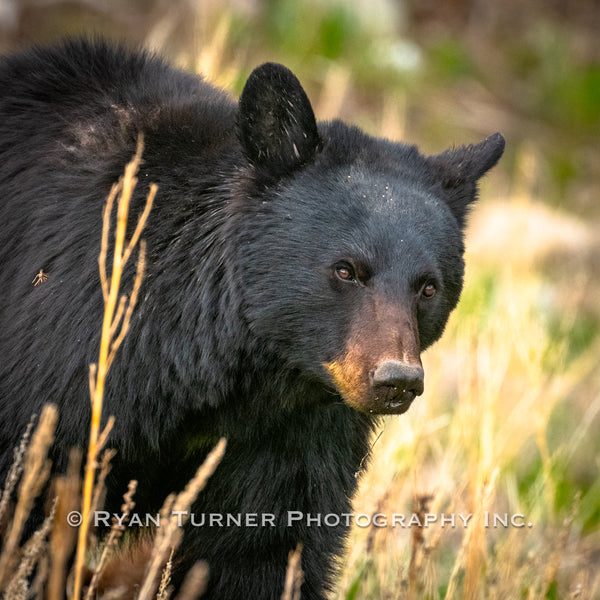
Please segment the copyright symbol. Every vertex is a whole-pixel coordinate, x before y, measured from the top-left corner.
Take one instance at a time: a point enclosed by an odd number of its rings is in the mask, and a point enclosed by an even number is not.
[[[67,521],[69,525],[73,527],[77,527],[81,524],[82,518],[82,516],[80,512],[76,511],[72,511],[68,513],[67,517]]]

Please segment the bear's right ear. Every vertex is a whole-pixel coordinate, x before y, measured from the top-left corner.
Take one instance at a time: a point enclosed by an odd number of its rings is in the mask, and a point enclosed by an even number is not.
[[[477,199],[477,181],[498,162],[503,153],[505,145],[504,137],[500,133],[496,133],[478,144],[449,149],[441,154],[428,157],[427,161],[433,169],[436,180],[440,182],[445,196],[445,200],[455,217],[461,229],[464,228],[466,215],[471,204]]]
[[[266,63],[254,70],[248,78],[239,101],[239,135],[243,150],[249,162],[256,167],[276,178],[284,177],[312,160],[321,145],[314,114],[309,100],[300,83],[290,70],[280,64]]]

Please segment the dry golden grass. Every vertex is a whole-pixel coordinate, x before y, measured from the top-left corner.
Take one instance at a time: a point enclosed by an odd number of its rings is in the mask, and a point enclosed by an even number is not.
[[[2,495],[0,499],[0,527],[2,524],[9,504],[10,498],[14,490],[22,472],[23,466],[23,460],[30,438],[33,427],[35,416],[33,416],[25,432],[22,437],[20,444],[14,451],[14,459],[8,474],[6,480]]]
[[[33,560],[32,569],[38,556],[37,549],[44,539],[36,533],[34,546],[28,542],[22,550],[19,546],[23,529],[31,511],[35,500],[42,490],[48,480],[50,472],[50,463],[47,457],[49,448],[54,438],[54,434],[57,418],[57,411],[55,405],[46,405],[42,411],[38,425],[25,452],[21,478],[18,490],[17,503],[7,532],[3,540],[2,553],[0,557],[0,591],[14,573],[15,568],[23,554],[29,557],[26,562]],[[48,525],[45,521],[41,531],[45,533],[50,525],[51,519]],[[11,586],[12,580],[7,585]]]
[[[127,492],[123,496],[124,501],[121,507],[121,518],[118,522],[113,516],[113,521],[110,532],[107,539],[103,545],[103,549],[86,592],[85,600],[94,600],[98,583],[109,558],[115,553],[117,544],[122,536],[131,513],[135,505],[133,498],[137,487],[137,481],[133,480],[129,484]]]
[[[65,595],[66,577],[69,558],[73,550],[76,539],[76,529],[70,526],[68,522],[68,514],[80,508],[81,503],[81,475],[82,453],[78,448],[71,451],[68,469],[66,474],[55,479],[56,506],[53,526],[50,538],[49,552],[50,556],[49,575],[47,582],[47,600],[64,600]]]
[[[191,506],[220,462],[224,454],[226,446],[226,440],[222,438],[208,455],[194,477],[179,495],[170,495],[166,500],[161,510],[161,527],[157,529],[154,540],[153,551],[147,569],[145,580],[137,596],[138,600],[150,600],[156,589],[156,584],[160,570],[164,566],[168,556],[179,546],[183,532],[181,525],[187,520]]]
[[[303,545],[299,544],[294,551],[290,552],[288,559],[288,563],[283,593],[282,592],[281,600],[300,600],[301,596],[300,590],[303,582],[303,574],[301,566],[302,546]]]
[[[5,598],[12,599],[27,600],[29,591],[29,580],[35,567],[39,562],[41,557],[47,557],[47,538],[51,528],[55,515],[55,510],[56,502],[53,502],[51,510],[41,526],[27,541],[22,548],[20,561],[15,572],[9,580],[5,593]],[[41,569],[41,576],[47,575],[47,566]],[[36,588],[35,581],[33,587],[34,590]]]
[[[177,597],[177,600],[195,600],[200,597],[205,592],[209,576],[209,567],[205,561],[197,561],[186,575],[181,589]]]

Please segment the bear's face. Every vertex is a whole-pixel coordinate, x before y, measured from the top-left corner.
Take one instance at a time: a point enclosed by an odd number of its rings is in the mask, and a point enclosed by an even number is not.
[[[498,134],[476,146],[450,151],[439,156],[424,158],[412,147],[375,139],[338,122],[317,127],[307,98],[292,73],[277,65],[263,65],[251,75],[240,101],[240,137],[257,193],[246,201],[244,228],[248,242],[239,259],[244,285],[244,302],[248,323],[258,338],[271,345],[285,361],[325,383],[334,386],[349,405],[367,413],[404,413],[416,396],[423,392],[424,376],[419,354],[441,336],[449,315],[458,302],[463,280],[463,228],[466,209],[475,196],[477,179],[497,161],[503,149],[503,139]]]

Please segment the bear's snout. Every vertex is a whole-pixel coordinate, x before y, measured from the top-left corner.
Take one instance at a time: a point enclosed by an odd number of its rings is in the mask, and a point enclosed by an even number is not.
[[[416,396],[422,395],[424,388],[424,372],[421,364],[410,364],[392,359],[388,359],[381,362],[370,374],[370,381],[374,398],[372,409],[373,412],[388,414],[399,414],[406,411]]]
[[[424,390],[424,372],[418,358],[410,362],[389,358],[382,359],[376,363],[375,368],[369,369],[366,356],[357,353],[355,349],[339,359],[330,363],[323,363],[335,386],[347,404],[362,412],[373,414],[401,414],[407,411],[415,397],[422,394]]]

